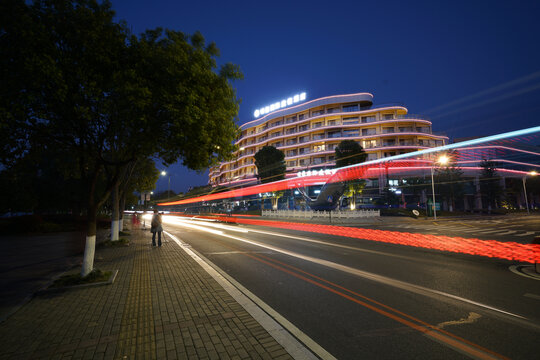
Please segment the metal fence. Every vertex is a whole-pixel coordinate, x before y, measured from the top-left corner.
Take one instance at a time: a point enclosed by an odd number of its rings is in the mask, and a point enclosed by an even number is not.
[[[307,219],[323,218],[342,219],[355,219],[373,217],[380,217],[380,210],[368,210],[346,211],[331,211],[331,215],[329,211],[313,211],[291,210],[262,210],[262,217],[286,218]]]

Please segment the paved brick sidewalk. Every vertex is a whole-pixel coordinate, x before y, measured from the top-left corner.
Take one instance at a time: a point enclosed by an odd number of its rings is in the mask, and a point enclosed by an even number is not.
[[[113,285],[75,289],[38,295],[0,325],[0,359],[61,359],[65,358],[82,359],[239,359],[249,358],[278,359],[292,358],[275,339],[206,272],[174,242],[165,242],[161,248],[151,248],[149,233],[134,229],[129,237],[131,241],[130,247],[102,248],[97,249],[95,267],[105,270],[120,270]]]

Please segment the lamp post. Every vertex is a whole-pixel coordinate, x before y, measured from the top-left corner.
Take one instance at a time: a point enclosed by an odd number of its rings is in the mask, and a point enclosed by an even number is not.
[[[431,170],[431,175],[432,195],[432,208],[434,216],[434,220],[438,219],[437,218],[436,211],[435,199],[434,178],[433,171],[434,173],[434,166],[432,163]],[[446,155],[442,155],[433,163],[437,162],[441,165],[445,165],[449,160],[447,156]]]
[[[169,175],[168,176],[168,187],[167,198],[171,197],[170,196],[170,174],[166,174],[168,173],[166,171],[162,171],[161,174],[163,176]]]
[[[530,215],[529,205],[528,202],[526,184],[526,179],[527,175],[534,176],[536,176],[538,173],[535,171],[531,171],[531,172],[524,174],[526,175],[522,178],[523,184],[525,201],[526,201],[527,214]]]

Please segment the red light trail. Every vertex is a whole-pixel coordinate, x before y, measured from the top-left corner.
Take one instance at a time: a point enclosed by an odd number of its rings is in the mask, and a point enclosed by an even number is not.
[[[371,229],[348,227],[341,226],[286,222],[220,216],[216,219],[225,222],[264,226],[347,237],[379,242],[458,253],[530,263],[540,262],[540,244],[522,244],[514,242],[501,242],[494,240],[486,240],[438,235],[403,232]]]

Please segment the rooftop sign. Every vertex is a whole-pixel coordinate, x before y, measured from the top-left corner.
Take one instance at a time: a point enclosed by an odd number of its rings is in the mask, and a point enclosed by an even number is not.
[[[293,104],[306,100],[306,94],[307,93],[303,92],[277,102],[267,106],[261,108],[254,111],[254,117],[257,118],[270,112],[280,109],[285,108]]]

